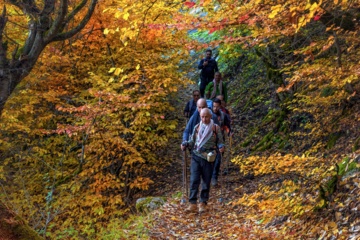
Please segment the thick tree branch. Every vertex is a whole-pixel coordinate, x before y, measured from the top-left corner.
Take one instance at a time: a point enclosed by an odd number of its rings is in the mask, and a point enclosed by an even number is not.
[[[80,23],[75,27],[67,32],[61,33],[60,33],[52,39],[49,41],[62,41],[71,37],[78,33],[80,30],[84,28],[87,23],[90,19],[95,9],[96,3],[97,5],[97,0],[92,0],[89,5],[87,13]]]
[[[19,45],[15,46],[11,56],[11,62],[7,57],[8,42],[3,40],[6,31],[5,27],[7,20],[5,5],[0,16],[0,114],[3,109],[6,101],[15,88],[30,72],[35,65],[41,53],[48,44],[54,41],[61,41],[72,37],[83,29],[90,19],[94,11],[98,0],[93,0],[89,1],[85,0],[79,0],[79,3],[71,13],[69,13],[69,0],[43,0],[43,9],[40,11],[36,3],[41,1],[29,0],[9,0],[8,3],[12,4],[22,10],[24,15],[29,17],[27,37],[24,45]],[[70,22],[87,6],[86,14],[77,25],[73,27],[69,26]],[[70,29],[67,31],[64,29]]]
[[[0,68],[4,68],[7,61],[6,56],[6,47],[4,42],[3,44],[3,32],[5,28],[7,20],[6,13],[6,8],[4,5],[3,11],[0,17]]]
[[[40,12],[39,8],[36,5],[35,1],[33,0],[25,0],[21,1],[15,0],[10,0],[10,3],[16,6],[26,13],[28,15],[35,16],[39,14]]]
[[[77,13],[80,12],[81,9],[86,5],[87,1],[88,0],[81,0],[83,1],[79,3],[70,14],[66,17],[65,22],[68,23],[72,20]]]
[[[59,31],[61,32],[65,24],[64,20],[68,10],[68,0],[61,0],[60,6],[57,16],[55,20],[51,26],[46,37],[45,36],[45,41],[48,39],[52,39]]]

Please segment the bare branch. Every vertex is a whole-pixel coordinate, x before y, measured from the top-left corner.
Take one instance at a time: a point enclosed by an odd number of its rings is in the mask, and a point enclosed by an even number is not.
[[[84,28],[87,23],[90,19],[95,9],[96,3],[97,5],[97,0],[92,0],[89,5],[88,10],[86,15],[78,25],[69,31],[67,32],[61,33],[56,36],[52,39],[49,39],[49,41],[61,41],[69,38],[73,36],[79,32],[80,30]]]
[[[38,15],[40,12],[39,8],[36,5],[35,1],[33,0],[25,0],[21,1],[15,0],[10,0],[9,2],[14,5],[21,9],[24,12],[29,15],[34,16]]]
[[[78,4],[70,14],[66,17],[65,22],[68,23],[72,20],[77,13],[80,12],[81,9],[86,5],[87,1],[88,0],[83,0],[82,2]]]
[[[5,45],[3,44],[3,40],[2,38],[4,29],[7,21],[6,12],[6,7],[4,6],[2,13],[0,17],[0,66],[3,67],[4,67],[7,61],[6,56],[6,50],[7,52]]]
[[[66,24],[64,20],[68,10],[68,0],[61,0],[60,8],[59,8],[57,16],[55,20],[51,26],[46,37],[44,38],[49,39],[51,39],[60,31],[60,33]]]

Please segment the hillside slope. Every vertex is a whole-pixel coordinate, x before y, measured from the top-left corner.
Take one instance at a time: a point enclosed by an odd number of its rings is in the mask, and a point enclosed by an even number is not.
[[[168,150],[171,167],[157,181],[156,188],[152,191],[153,195],[166,195],[169,201],[159,210],[151,214],[153,220],[148,226],[150,239],[292,239],[356,239],[360,238],[359,203],[359,151],[354,146],[359,136],[358,105],[352,105],[351,110],[343,112],[343,116],[339,117],[332,128],[328,126],[318,127],[323,133],[329,129],[334,130],[325,134],[317,134],[318,119],[331,114],[325,112],[321,115],[314,117],[305,109],[300,113],[291,111],[283,113],[281,105],[276,96],[274,85],[265,80],[261,83],[245,77],[246,73],[229,76],[228,83],[232,92],[229,107],[232,112],[233,127],[235,132],[231,149],[225,156],[224,169],[229,168],[228,175],[222,176],[219,186],[211,189],[209,208],[209,212],[205,214],[188,214],[184,212],[185,205],[181,203],[182,193],[182,157],[179,145],[185,120],[180,116],[184,98],[177,101],[179,121],[179,139],[174,139]],[[308,123],[313,123],[312,128],[304,126]],[[336,136],[335,142],[330,136]],[[184,92],[189,95],[190,89]]]

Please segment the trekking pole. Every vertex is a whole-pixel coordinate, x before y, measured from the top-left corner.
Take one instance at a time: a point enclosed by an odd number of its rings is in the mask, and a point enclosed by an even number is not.
[[[186,148],[183,152],[183,189],[184,187],[183,192],[183,196],[181,200],[181,203],[186,203],[187,201],[188,194],[187,179],[187,157]]]
[[[220,175],[220,180],[221,180],[219,184],[220,184],[220,198],[218,199],[219,203],[223,203],[224,202],[223,193],[224,176],[223,172],[223,168],[221,163],[223,158],[221,151],[219,154],[220,154],[220,172],[219,177]]]

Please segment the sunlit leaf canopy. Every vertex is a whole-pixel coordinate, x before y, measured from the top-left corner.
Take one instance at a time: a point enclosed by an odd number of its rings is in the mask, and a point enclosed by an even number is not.
[[[6,201],[44,236],[51,238],[98,238],[114,232],[132,212],[134,200],[154,185],[154,175],[159,173],[180,154],[166,155],[169,140],[179,138],[177,112],[182,110],[182,103],[176,103],[178,96],[198,73],[196,66],[205,49],[211,48],[233,93],[230,98],[235,128],[238,132],[232,164],[238,166],[241,174],[253,174],[256,179],[268,175],[271,181],[277,177],[283,179],[272,186],[265,181],[257,183],[258,189],[252,194],[244,192],[245,186],[233,191],[240,194],[231,203],[234,208],[241,208],[247,225],[257,224],[251,231],[260,235],[273,236],[273,232],[264,230],[262,224],[268,224],[284,216],[300,221],[311,216],[314,207],[322,208],[330,203],[326,198],[319,199],[319,184],[334,176],[333,162],[343,159],[339,156],[356,147],[356,139],[346,145],[340,153],[331,148],[343,134],[356,131],[356,125],[347,114],[359,121],[359,115],[350,115],[352,105],[358,96],[359,68],[358,62],[359,48],[359,3],[355,1],[234,1],[227,0],[219,1],[115,1],[105,0],[99,2],[91,19],[81,33],[67,40],[50,44],[44,49],[31,73],[16,88],[2,113],[0,151],[2,158],[0,173]],[[23,1],[6,1],[8,21],[2,40],[8,48],[7,56],[10,60],[14,51],[22,59],[21,46],[26,42],[30,21],[42,21],[35,15],[24,15]],[[275,236],[285,236],[290,232],[293,222],[289,221]],[[67,2],[70,11],[75,9],[81,1],[55,1],[56,5]],[[332,220],[327,219],[318,228],[336,229]],[[224,231],[232,234],[240,229],[237,225],[228,224]],[[74,26],[84,17],[85,10],[70,23]],[[27,1],[42,9],[44,1]],[[253,117],[251,111],[260,107],[261,116]],[[335,155],[329,159],[322,156],[322,151]],[[235,214],[229,214],[229,219],[239,221]],[[313,227],[314,237],[321,230]],[[241,119],[243,128],[236,126]],[[251,234],[243,227],[244,234]]]

